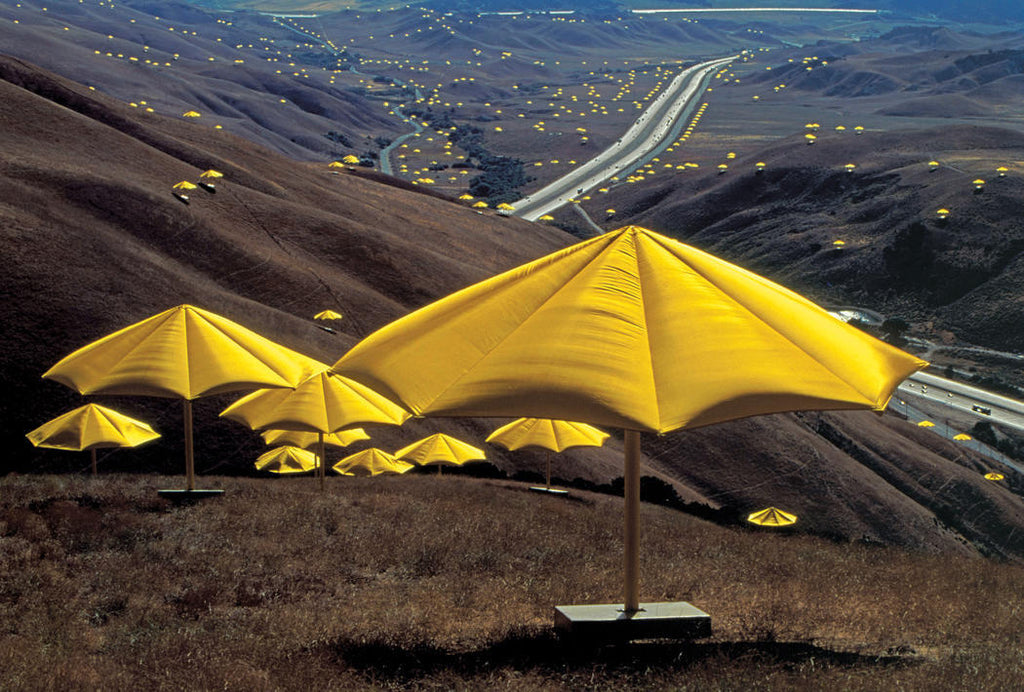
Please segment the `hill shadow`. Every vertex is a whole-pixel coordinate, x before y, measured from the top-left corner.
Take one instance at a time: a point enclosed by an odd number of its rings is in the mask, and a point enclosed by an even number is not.
[[[387,641],[338,639],[310,653],[328,657],[375,680],[388,680],[399,683],[441,675],[457,675],[472,676],[482,671],[511,670],[557,676],[588,671],[598,667],[607,673],[681,672],[704,663],[733,661],[760,667],[793,667],[808,663],[820,666],[856,669],[875,669],[918,664],[917,658],[903,652],[881,655],[870,655],[826,648],[805,642],[758,641],[686,642],[662,640],[603,645],[587,645],[561,638],[554,630],[528,630],[514,633],[485,647],[468,651],[452,651],[430,645],[404,646]]]

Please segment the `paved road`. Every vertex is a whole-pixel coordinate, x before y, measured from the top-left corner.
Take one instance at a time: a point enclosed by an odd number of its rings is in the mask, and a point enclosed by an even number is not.
[[[903,382],[898,389],[899,395],[905,398],[921,398],[972,416],[980,420],[985,420],[1006,428],[1024,432],[1024,403],[965,384],[926,373],[916,373]]]
[[[514,203],[515,215],[532,221],[596,187],[607,179],[633,167],[671,136],[680,116],[697,96],[702,93],[710,74],[739,56],[731,56],[698,64],[681,72],[632,125],[616,143],[586,163],[534,193]]]

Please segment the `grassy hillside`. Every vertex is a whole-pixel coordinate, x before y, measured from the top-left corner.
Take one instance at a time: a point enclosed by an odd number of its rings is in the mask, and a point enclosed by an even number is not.
[[[621,575],[620,499],[579,493],[569,500],[539,496],[513,484],[449,478],[331,479],[328,493],[316,492],[312,479],[211,479],[226,490],[223,498],[191,507],[169,508],[156,498],[154,479],[114,476],[94,481],[71,477],[7,476],[0,480],[0,683],[5,689],[111,688],[154,689],[686,689],[1014,689],[1024,671],[1019,633],[1024,624],[1016,596],[1024,586],[1023,568],[977,559],[830,542],[781,532],[722,528],[676,512],[646,505],[642,509],[642,600],[685,599],[713,615],[713,638],[691,644],[652,642],[594,650],[574,648],[557,640],[550,629],[553,605],[618,601]]]

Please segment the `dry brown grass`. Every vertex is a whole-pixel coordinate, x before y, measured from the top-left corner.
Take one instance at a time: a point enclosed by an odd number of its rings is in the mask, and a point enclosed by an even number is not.
[[[457,478],[332,479],[327,493],[317,493],[312,479],[205,479],[227,490],[223,498],[175,508],[156,498],[155,490],[175,481],[142,475],[101,477],[9,476],[0,481],[0,687],[7,689],[347,689],[356,688],[449,689],[641,688],[708,689],[824,688],[857,689],[1011,689],[1024,675],[1024,612],[1018,595],[1024,586],[1024,568],[982,560],[831,543],[809,537],[722,528],[664,508],[644,506],[643,599],[686,599],[712,613],[715,636],[696,644],[650,643],[590,650],[569,647],[549,631],[554,604],[618,601],[620,584],[620,499],[577,492],[575,501],[537,496],[515,484]]]

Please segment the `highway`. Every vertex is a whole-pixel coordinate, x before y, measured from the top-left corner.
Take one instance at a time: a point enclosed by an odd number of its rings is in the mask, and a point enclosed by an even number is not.
[[[926,399],[935,404],[947,407],[981,420],[985,420],[1008,429],[1024,432],[1024,403],[959,382],[926,373],[916,373],[900,384],[897,394],[905,399]]]
[[[738,57],[734,55],[697,64],[681,72],[614,144],[586,163],[537,191],[512,204],[515,210],[512,214],[532,221],[596,187],[607,179],[630,169],[662,144],[671,136],[681,114],[702,93],[710,74]]]

